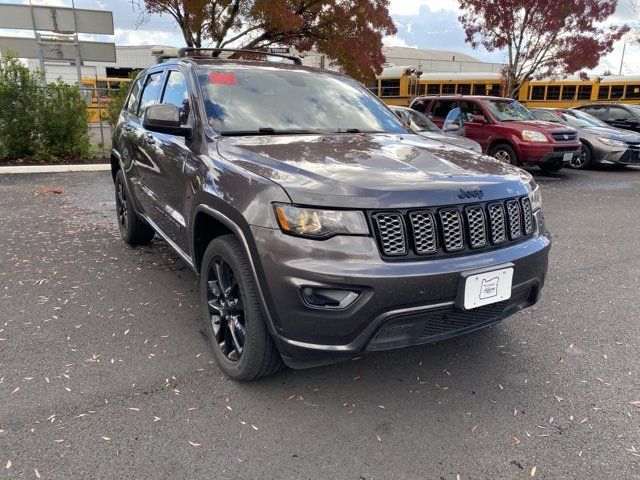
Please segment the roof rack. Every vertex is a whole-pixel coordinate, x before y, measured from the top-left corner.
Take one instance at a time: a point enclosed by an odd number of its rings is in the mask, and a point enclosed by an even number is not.
[[[302,59],[297,56],[275,53],[264,51],[241,49],[219,48],[207,48],[189,47],[179,48],[177,58],[184,58],[188,57],[193,58],[218,58],[216,57],[198,55],[187,55],[192,52],[230,52],[234,54],[237,53],[245,53],[254,55],[273,56],[290,60],[297,65],[302,65]]]

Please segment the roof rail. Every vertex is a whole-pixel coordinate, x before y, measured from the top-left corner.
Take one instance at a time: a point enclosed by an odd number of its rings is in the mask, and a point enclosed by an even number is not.
[[[220,52],[245,53],[254,55],[273,56],[290,60],[297,65],[302,65],[302,59],[297,56],[275,53],[264,51],[241,49],[219,48],[209,48],[187,47],[179,49],[177,58],[183,58],[187,57],[198,58],[219,58],[217,57],[213,57],[197,55],[187,55],[191,52]]]

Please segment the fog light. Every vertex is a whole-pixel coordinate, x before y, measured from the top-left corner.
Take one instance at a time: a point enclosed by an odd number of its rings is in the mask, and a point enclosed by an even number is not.
[[[320,288],[316,287],[306,286],[300,289],[301,295],[304,301],[307,305],[315,308],[334,309],[343,309],[348,307],[359,297],[359,292],[342,289]]]

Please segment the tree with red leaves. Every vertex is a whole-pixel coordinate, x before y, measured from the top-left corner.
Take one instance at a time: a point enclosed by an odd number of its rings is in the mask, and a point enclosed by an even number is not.
[[[368,79],[381,71],[384,60],[381,49],[383,36],[396,34],[396,28],[388,12],[389,0],[135,0],[131,1],[137,2],[146,14],[168,14],[176,20],[188,47],[204,47],[206,42],[217,48],[261,49],[271,46],[289,46],[303,52],[313,50],[326,54],[333,63],[341,68],[348,74],[360,80]]]
[[[612,51],[614,42],[620,39],[628,30],[627,26],[605,25],[601,24],[616,11],[617,0],[458,0],[463,13],[459,18],[466,32],[466,41],[475,48],[482,46],[489,51],[505,51],[507,59],[504,74],[507,96],[515,97],[524,81],[528,78],[561,77],[597,67],[601,57]]]

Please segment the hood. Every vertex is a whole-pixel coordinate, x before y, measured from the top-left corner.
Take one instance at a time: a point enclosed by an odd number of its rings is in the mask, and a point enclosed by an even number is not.
[[[424,131],[426,132],[420,132],[419,135],[434,140],[442,142],[459,147],[467,149],[479,149],[480,147],[478,143],[473,140],[457,135],[444,133],[434,132]]]
[[[531,175],[520,169],[470,151],[411,134],[346,134],[342,135],[312,135],[225,137],[217,142],[218,153],[227,160],[271,180],[284,188],[294,203],[306,205],[361,208],[404,208],[418,206],[433,206],[477,202],[479,198],[465,194],[473,191],[485,201],[527,194],[535,185]]]
[[[585,127],[579,130],[582,132],[587,132],[595,135],[617,140],[623,141],[629,143],[640,143],[640,135],[626,130],[604,127]]]
[[[543,121],[539,120],[531,120],[529,121],[514,121],[502,122],[503,125],[511,126],[520,130],[526,130],[524,129],[535,130],[549,133],[554,132],[577,132],[574,128],[564,125],[556,123]]]

